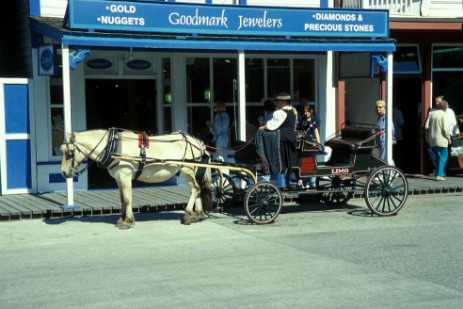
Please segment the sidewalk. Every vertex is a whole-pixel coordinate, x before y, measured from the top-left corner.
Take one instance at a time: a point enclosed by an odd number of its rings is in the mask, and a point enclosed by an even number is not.
[[[23,194],[0,196],[0,221],[5,221],[27,219],[36,219],[54,217],[108,215],[121,213],[119,193],[117,189],[108,190],[94,190],[74,192],[74,204],[80,207],[76,209],[63,209],[59,206],[67,204],[66,192],[38,194]],[[189,189],[184,186],[161,186],[163,187],[133,188],[133,209],[134,213],[183,210],[190,195]],[[440,194],[463,192],[463,177],[447,177],[447,181],[436,182],[433,178],[422,175],[412,175],[408,174],[407,179],[409,183],[409,195]],[[292,194],[287,198],[293,200],[297,195]]]
[[[437,181],[432,177],[419,174],[407,174],[407,179],[409,183],[409,195],[430,194],[448,193],[463,192],[463,176],[446,176],[447,181]]]

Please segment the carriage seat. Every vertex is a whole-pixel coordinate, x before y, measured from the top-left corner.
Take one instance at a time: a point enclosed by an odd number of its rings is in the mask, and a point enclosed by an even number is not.
[[[355,151],[361,149],[371,149],[375,147],[376,133],[374,129],[370,128],[349,127],[345,127],[341,130],[341,134],[325,142],[325,145],[334,149],[345,149]]]
[[[308,140],[305,138],[306,136],[304,131],[298,130],[296,132],[296,142],[297,154],[300,156],[312,155],[324,153],[324,149],[323,145],[320,144],[315,141]]]
[[[305,140],[305,139],[298,143],[298,147],[297,152],[299,156],[309,156],[319,154],[325,154],[323,145],[313,141]]]

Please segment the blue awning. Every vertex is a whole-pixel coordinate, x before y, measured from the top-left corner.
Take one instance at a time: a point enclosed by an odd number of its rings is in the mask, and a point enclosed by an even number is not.
[[[39,17],[30,17],[30,26],[33,31],[44,36],[48,37],[61,44],[91,49],[97,48],[139,48],[169,50],[207,50],[226,51],[237,50],[271,52],[324,52],[328,51],[347,52],[395,52],[395,40],[390,38],[329,38],[285,37],[247,37],[239,36],[187,35],[151,33],[131,33],[95,31],[91,32],[71,30],[62,26],[63,20],[59,18]]]

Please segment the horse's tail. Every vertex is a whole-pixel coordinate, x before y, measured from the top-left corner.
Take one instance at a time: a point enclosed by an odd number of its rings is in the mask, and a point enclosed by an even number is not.
[[[211,168],[209,167],[204,169],[206,170],[205,171],[203,177],[201,177],[198,181],[200,188],[200,195],[203,208],[204,211],[210,211],[212,208],[212,202],[211,179]],[[211,158],[209,153],[207,151],[204,155],[202,162],[208,164],[211,162]]]

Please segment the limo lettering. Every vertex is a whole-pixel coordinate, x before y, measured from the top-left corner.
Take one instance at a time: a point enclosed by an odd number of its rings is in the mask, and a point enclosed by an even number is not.
[[[349,173],[349,169],[347,168],[333,168],[332,170],[331,168],[331,173],[334,174]]]

